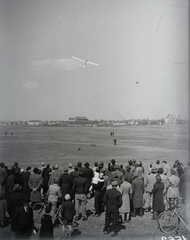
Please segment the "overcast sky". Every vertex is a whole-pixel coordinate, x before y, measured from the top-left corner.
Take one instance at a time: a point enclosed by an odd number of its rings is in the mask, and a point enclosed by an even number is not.
[[[66,120],[70,117],[85,116],[90,119],[119,119],[143,118],[156,119],[164,117],[170,113],[185,118],[189,117],[189,32],[188,0],[75,0],[0,0],[0,85],[0,120],[28,120],[32,119],[51,120]],[[85,68],[81,67],[79,61],[73,60],[72,56],[98,63],[99,66],[89,65]]]

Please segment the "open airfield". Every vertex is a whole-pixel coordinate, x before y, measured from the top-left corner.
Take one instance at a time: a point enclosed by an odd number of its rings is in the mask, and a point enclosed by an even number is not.
[[[19,162],[20,166],[24,168],[28,166],[35,167],[40,167],[41,161],[48,162],[52,165],[58,163],[61,169],[65,167],[70,161],[74,164],[80,161],[84,164],[87,160],[92,167],[95,161],[103,161],[106,165],[113,157],[117,163],[126,166],[129,159],[134,159],[142,161],[146,171],[150,163],[155,163],[156,159],[164,160],[168,160],[170,167],[177,158],[186,165],[189,159],[189,130],[187,125],[177,125],[175,126],[135,126],[117,127],[113,128],[109,127],[94,128],[76,127],[45,127],[23,126],[0,126],[0,147],[1,161],[5,162],[9,167],[15,162]],[[112,237],[112,239],[153,239],[157,240],[166,239],[173,239],[171,238],[163,238],[164,234],[158,229],[157,221],[151,219],[152,214],[149,212],[142,217],[137,216],[131,219],[130,223],[124,223],[119,226],[120,230],[117,237]],[[73,229],[73,238],[80,239],[111,239],[110,234],[103,235],[104,218],[105,218],[104,212],[99,218],[92,217],[93,203],[93,199],[90,199],[87,204],[88,216],[88,221],[79,220],[79,225]],[[9,239],[13,238],[13,234],[10,230],[10,226],[8,223],[6,228],[0,230],[0,239]],[[61,227],[57,225],[54,229],[54,233],[55,239],[60,239],[61,233]],[[181,227],[178,234],[182,239],[189,239],[188,233]],[[31,239],[38,239],[40,235],[32,235]],[[118,145],[114,146],[113,141],[116,137]],[[114,131],[115,136],[109,136]],[[5,132],[9,133],[5,138]],[[13,131],[13,135],[10,135],[11,131]]]

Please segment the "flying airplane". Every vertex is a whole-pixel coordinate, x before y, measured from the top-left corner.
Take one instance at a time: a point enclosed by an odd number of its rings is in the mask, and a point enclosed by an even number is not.
[[[87,60],[83,60],[73,56],[71,57],[75,60],[77,60],[83,63],[84,64],[82,64],[78,66],[85,67],[87,66],[87,64],[96,65],[94,66],[99,66],[99,64],[91,62]]]

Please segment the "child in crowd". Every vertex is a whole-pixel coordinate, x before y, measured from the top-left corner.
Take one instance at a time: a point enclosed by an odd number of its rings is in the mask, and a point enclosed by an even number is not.
[[[68,233],[69,237],[71,237],[72,229],[73,217],[74,219],[75,213],[75,206],[73,202],[71,200],[71,196],[68,194],[66,194],[65,197],[65,202],[63,202],[62,206],[62,210],[61,212],[63,219],[62,233],[61,238],[63,238],[67,236],[66,228],[68,227]]]
[[[54,238],[53,233],[53,225],[52,218],[50,214],[51,210],[51,205],[48,205],[45,209],[45,213],[42,218],[41,221],[41,225],[39,239],[52,239]]]

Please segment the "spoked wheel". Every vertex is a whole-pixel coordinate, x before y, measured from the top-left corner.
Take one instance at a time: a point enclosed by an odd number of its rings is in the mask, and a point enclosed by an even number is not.
[[[41,222],[42,217],[45,213],[45,207],[44,203],[36,203],[35,205],[34,203],[33,210],[33,216],[34,222],[38,223],[39,225]]]
[[[169,212],[161,212],[163,213],[159,214],[158,219],[158,224],[162,232],[168,234],[172,234],[176,232],[178,228],[180,220],[176,214],[172,212],[168,211]]]

